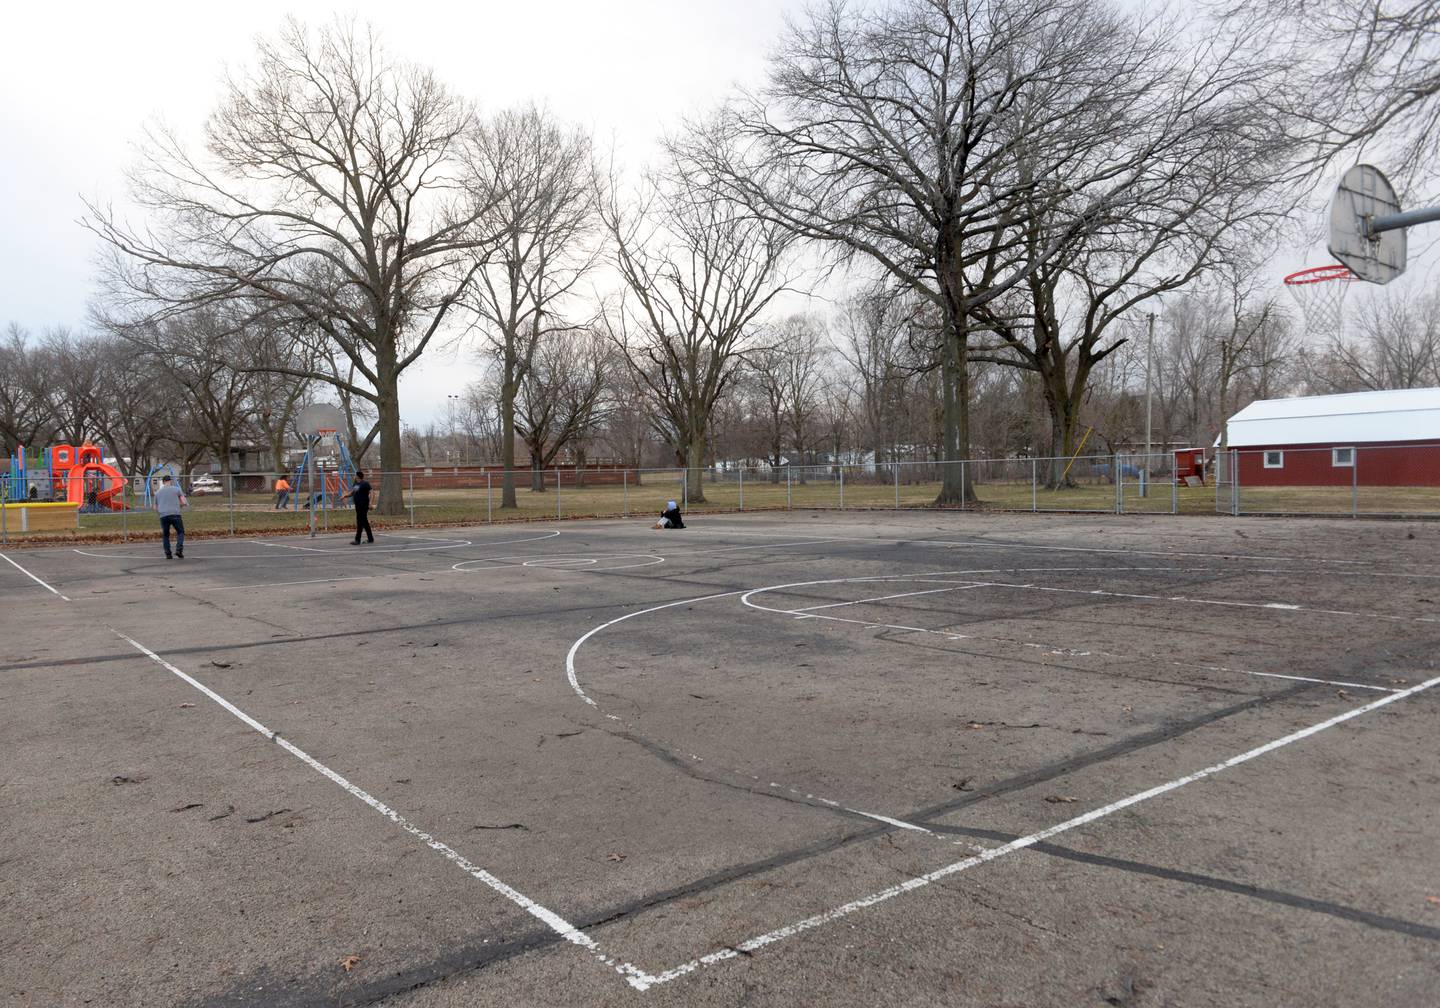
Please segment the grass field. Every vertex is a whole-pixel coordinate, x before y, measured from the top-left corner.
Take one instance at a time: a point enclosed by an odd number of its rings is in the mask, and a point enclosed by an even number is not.
[[[667,499],[682,498],[683,488],[677,475],[648,475],[639,485],[576,487],[562,486],[558,496],[552,484],[539,493],[521,486],[515,509],[502,509],[498,480],[493,487],[406,487],[402,515],[371,514],[376,528],[438,526],[587,517],[644,517],[659,513]],[[940,492],[939,481],[891,482],[871,478],[857,481],[847,478],[843,488],[838,480],[779,482],[754,480],[707,482],[704,502],[689,501],[687,511],[692,514],[761,510],[932,508]],[[1240,513],[1337,514],[1440,515],[1440,492],[1433,488],[1370,487],[1295,487],[1291,488],[1242,488],[1239,500]],[[307,510],[275,511],[273,494],[237,494],[233,503],[224,495],[192,497],[185,517],[187,532],[203,536],[262,534],[302,531],[310,527]],[[1025,481],[976,483],[977,510],[1115,512],[1116,494],[1114,484],[1097,482],[1052,491]],[[1216,514],[1216,488],[1212,485],[1172,488],[1169,483],[1155,483],[1143,498],[1136,483],[1126,482],[1123,486],[1123,513]],[[80,514],[80,529],[71,535],[6,531],[9,540],[42,542],[62,539],[155,538],[159,527],[151,513],[133,509],[127,513]],[[343,529],[353,521],[349,509],[327,509],[316,514],[320,531]]]

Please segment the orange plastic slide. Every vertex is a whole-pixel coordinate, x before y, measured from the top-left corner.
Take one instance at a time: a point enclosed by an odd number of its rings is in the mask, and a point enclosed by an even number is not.
[[[68,491],[67,496],[69,501],[84,506],[87,487],[93,485],[92,481],[86,479],[87,474],[96,473],[103,478],[100,487],[96,492],[95,499],[99,505],[117,511],[125,510],[123,495],[126,481],[124,476],[113,467],[102,462],[84,462],[71,469],[68,481]]]

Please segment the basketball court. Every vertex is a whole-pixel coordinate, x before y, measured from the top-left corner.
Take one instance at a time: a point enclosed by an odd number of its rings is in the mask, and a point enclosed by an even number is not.
[[[651,532],[642,521],[591,521],[384,535],[374,547],[351,547],[347,536],[192,542],[186,560],[166,562],[155,543],[5,552],[0,585],[19,613],[3,664],[7,903],[32,915],[0,955],[7,1000],[18,1004],[357,1005],[896,1003],[963,1005],[1425,1003],[1440,981],[1440,893],[1435,874],[1440,541],[1432,524],[1051,516],[800,514],[698,517],[687,532]]]

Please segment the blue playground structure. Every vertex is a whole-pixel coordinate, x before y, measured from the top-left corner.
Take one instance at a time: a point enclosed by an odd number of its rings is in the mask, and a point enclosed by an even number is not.
[[[7,458],[5,467],[0,470],[0,499],[13,502],[33,499],[49,501],[53,494],[54,480],[49,451],[28,452],[22,444]]]
[[[323,439],[310,438],[305,453],[293,473],[291,497],[288,509],[297,510],[310,506],[311,487],[307,478],[312,471],[315,477],[314,506],[319,510],[348,507],[340,498],[353,485],[355,478],[355,466],[341,434],[327,435],[332,438],[337,450],[338,460],[334,468],[326,468],[316,454]]]
[[[152,467],[146,476],[143,491],[143,506],[147,510],[153,506],[154,500],[154,490],[157,478],[168,473],[178,484],[178,477],[171,463],[162,463]]]

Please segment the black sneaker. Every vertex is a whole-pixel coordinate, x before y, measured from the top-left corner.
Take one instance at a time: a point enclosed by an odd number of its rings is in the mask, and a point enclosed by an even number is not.
[[[164,558],[168,560],[174,559],[172,555],[167,553]]]
[[[184,554],[183,552],[177,552],[177,557],[183,559],[185,555]]]

